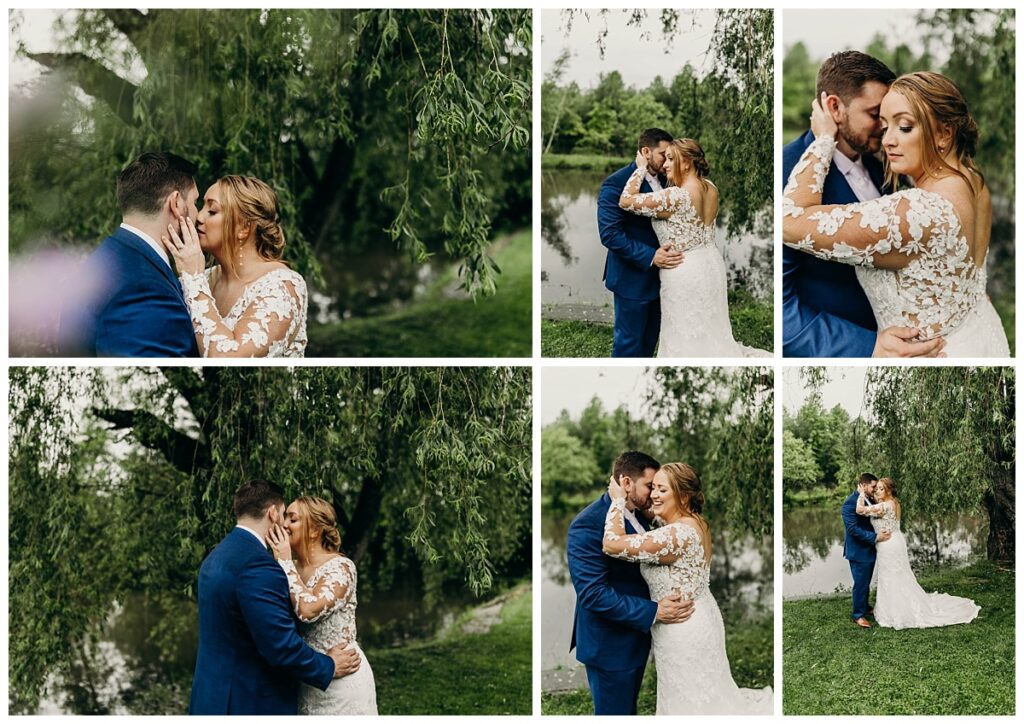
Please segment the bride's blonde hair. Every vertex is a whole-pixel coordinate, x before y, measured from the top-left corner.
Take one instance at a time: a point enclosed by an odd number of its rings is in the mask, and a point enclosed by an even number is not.
[[[677,506],[682,510],[686,511],[696,519],[703,529],[704,534],[710,538],[709,525],[702,514],[705,503],[705,499],[700,478],[696,470],[688,464],[679,462],[672,462],[662,465],[659,472],[664,472],[675,497]],[[711,554],[710,539],[707,554]]]
[[[240,226],[248,225],[251,229],[250,237],[259,256],[266,261],[282,261],[285,244],[285,237],[280,222],[276,192],[268,185],[255,177],[235,175],[227,175],[216,181],[221,195],[221,205],[223,209],[225,242],[231,252],[230,257],[233,269],[236,254],[240,246],[237,234]]]
[[[892,478],[884,477],[878,480],[878,483],[884,487],[889,498],[892,498],[896,511],[897,517],[900,517],[901,509],[900,502],[897,496],[896,485]]]
[[[683,178],[679,168],[678,160],[684,158],[688,160],[694,169],[705,191],[707,187],[706,177],[711,171],[703,149],[696,140],[688,138],[678,138],[671,141],[671,147],[678,161],[673,166],[675,178],[669,179],[677,186],[682,184]]]
[[[976,123],[959,88],[947,77],[931,71],[920,71],[899,76],[889,87],[889,92],[897,93],[905,98],[921,131],[922,163],[926,174],[937,175],[941,170],[958,175],[965,181],[975,196],[980,192],[984,184],[984,176],[973,160],[977,151],[979,134]],[[977,177],[974,181],[966,174],[949,164],[943,157],[945,150],[939,153],[937,138],[944,128],[951,133],[952,150],[960,165],[974,173]],[[895,191],[898,187],[899,176],[892,171],[886,156],[885,162],[886,183]]]
[[[333,506],[324,499],[313,496],[301,496],[294,501],[297,503],[307,530],[306,535],[312,539],[318,539],[325,551],[341,552],[341,539],[339,530],[337,526],[337,518]]]

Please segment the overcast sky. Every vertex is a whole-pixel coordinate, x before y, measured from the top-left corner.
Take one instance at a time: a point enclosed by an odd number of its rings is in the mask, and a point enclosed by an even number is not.
[[[541,12],[542,32],[542,67],[546,75],[564,48],[569,48],[573,54],[564,79],[565,83],[576,82],[583,88],[595,87],[601,74],[619,71],[628,87],[645,88],[658,74],[668,83],[688,61],[700,74],[709,70],[706,54],[714,25],[714,10],[680,10],[679,30],[669,45],[664,39],[658,10],[651,9],[642,25],[626,27],[631,11],[613,9],[603,15],[594,9],[574,12],[570,33],[566,34],[565,17],[562,10],[545,10]],[[609,30],[605,40],[605,56],[601,58],[598,47],[598,37],[605,27]]]
[[[877,34],[881,34],[890,41],[890,45],[905,43],[917,55],[923,51],[923,45],[918,39],[919,32],[915,17],[921,10],[783,10],[783,46],[787,49],[798,41],[805,43],[812,59],[822,60],[834,52],[850,49],[863,50]],[[939,48],[932,48],[933,57],[944,63],[945,55]]]
[[[862,406],[864,383],[867,367],[827,367],[829,381],[824,384],[821,390],[822,404],[825,409],[830,409],[836,405],[841,405],[853,418],[866,413]],[[787,367],[782,370],[782,396],[784,408],[791,412],[796,412],[803,404],[809,395],[809,391],[801,380],[799,368]]]
[[[633,417],[639,417],[643,410],[642,402],[651,380],[651,369],[644,367],[546,367],[541,370],[542,407],[542,425],[547,425],[555,420],[563,409],[567,409],[573,418],[577,418],[593,397],[597,396],[609,412],[624,404]]]

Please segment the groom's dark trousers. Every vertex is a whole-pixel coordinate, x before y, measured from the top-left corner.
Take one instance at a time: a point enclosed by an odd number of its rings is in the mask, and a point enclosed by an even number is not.
[[[291,607],[287,579],[281,567],[253,534],[236,526],[207,557],[200,568],[198,587],[199,611],[199,645],[188,713],[195,715],[249,714],[254,715],[296,715],[298,707],[299,681],[326,691],[331,682],[335,667],[332,659],[311,649],[298,635]]]
[[[870,304],[857,279],[854,267],[826,260],[783,246],[783,356],[788,357],[871,357],[874,348],[877,326]],[[841,171],[832,163],[822,190],[822,204],[839,204],[856,203],[858,199]],[[809,131],[783,148],[782,152],[783,184],[787,182],[791,172],[808,146],[813,142],[814,136]],[[889,191],[883,187],[883,170],[879,161],[871,156],[863,156],[863,162],[875,186],[885,194]]]
[[[608,176],[601,186],[598,199],[597,221],[601,243],[608,250],[603,278],[607,289],[613,293],[614,307],[614,328],[613,357],[653,357],[657,344],[661,321],[659,269],[651,264],[660,245],[652,227],[650,218],[630,213],[619,207],[619,197],[637,165],[633,163]],[[642,193],[651,193],[651,186],[644,179],[640,189]]]
[[[648,588],[640,573],[639,565],[606,556],[602,550],[605,517],[610,506],[610,498],[606,493],[577,515],[570,526],[568,536],[568,564],[577,599],[570,650],[576,648],[576,658],[585,665],[596,714],[636,714],[638,697],[650,649],[650,631],[657,613],[657,603],[650,600]],[[627,520],[627,533],[643,532],[634,529]]]
[[[188,308],[185,304],[179,282],[170,266],[141,237],[121,227],[107,237],[81,268],[82,285],[88,292],[67,302],[62,309],[58,345],[63,356],[132,357],[198,357],[199,353]]]
[[[876,558],[876,537],[869,518],[856,513],[858,494],[855,490],[844,502],[842,508],[842,516],[845,529],[844,556],[849,562],[853,581],[852,608],[852,620],[867,616],[869,606],[869,591]]]

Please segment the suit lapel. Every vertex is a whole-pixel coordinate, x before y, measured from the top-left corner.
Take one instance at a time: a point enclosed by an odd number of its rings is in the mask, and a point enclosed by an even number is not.
[[[180,285],[168,264],[141,238],[123,228],[119,228],[112,236],[116,241],[126,248],[141,256],[149,263],[158,270],[163,277],[171,284],[180,297],[182,293]]]

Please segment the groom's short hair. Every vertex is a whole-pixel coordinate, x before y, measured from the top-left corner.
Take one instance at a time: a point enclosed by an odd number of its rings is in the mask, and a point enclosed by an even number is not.
[[[656,148],[662,141],[672,143],[673,137],[669,133],[659,128],[648,128],[641,133],[638,140],[638,150],[644,148]]]
[[[285,501],[283,488],[271,482],[261,479],[254,479],[246,482],[240,486],[233,496],[233,509],[237,519],[248,518],[261,519],[270,505],[282,505]]]
[[[864,85],[870,82],[879,82],[889,86],[897,76],[881,61],[860,51],[850,50],[833,54],[823,62],[819,69],[816,80],[816,98],[820,98],[821,94],[837,95],[844,103],[848,103],[859,95]]]
[[[660,463],[648,454],[638,451],[626,451],[619,455],[614,462],[612,474],[617,482],[621,475],[625,475],[633,479],[637,479],[642,476],[645,470],[652,468],[656,470],[661,467]]]
[[[195,164],[170,152],[148,152],[142,154],[120,172],[117,182],[117,203],[122,216],[132,212],[153,215],[160,211],[163,201],[170,192],[177,190],[183,195],[187,195],[195,183],[195,176],[199,170]]]
[[[870,473],[861,473],[859,480],[859,484],[863,485],[870,483],[875,482],[879,479],[876,476]]]

